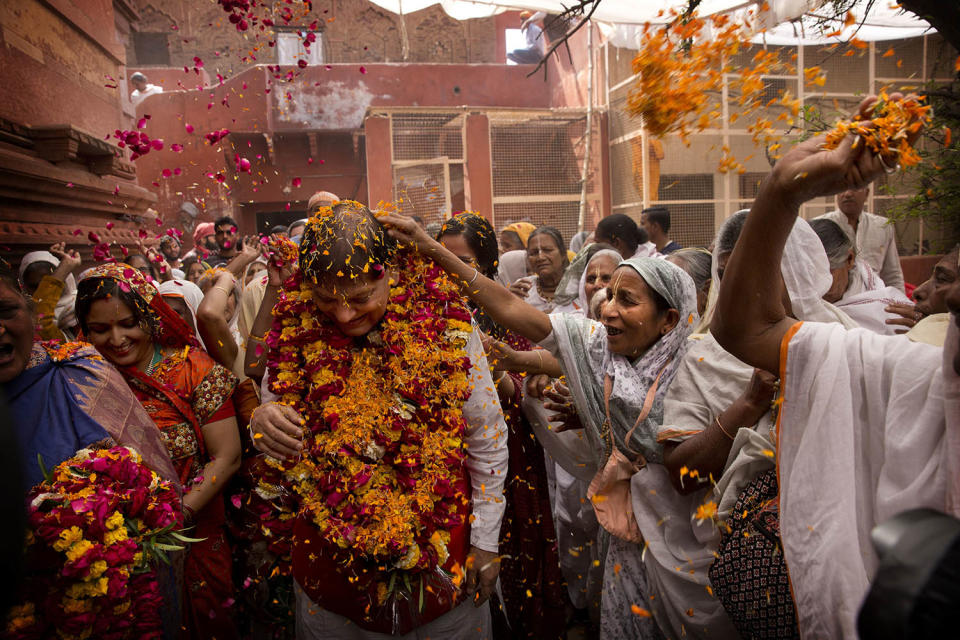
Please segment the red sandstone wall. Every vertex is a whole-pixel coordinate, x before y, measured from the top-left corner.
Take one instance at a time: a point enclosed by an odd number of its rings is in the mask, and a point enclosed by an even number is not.
[[[104,86],[118,84],[108,78],[121,78],[125,52],[117,37],[112,0],[87,0],[83,2],[22,0],[17,2],[0,2],[0,87],[0,117],[28,125],[48,125],[71,124],[101,137],[121,126],[124,120],[119,89]]]
[[[158,210],[169,221],[174,221],[181,202],[188,199],[201,208],[207,221],[227,212],[236,216],[243,231],[252,231],[256,212],[284,211],[289,201],[292,211],[302,207],[314,190],[330,190],[341,196],[366,201],[365,141],[361,131],[366,110],[371,107],[407,106],[458,107],[462,105],[548,108],[549,88],[539,79],[527,78],[524,67],[499,65],[379,64],[360,65],[348,64],[308,68],[292,82],[277,81],[265,67],[255,67],[209,90],[171,91],[145,99],[138,107],[138,116],[150,115],[146,130],[151,137],[164,139],[166,150],[153,152],[136,161],[140,182],[159,194]],[[226,127],[235,135],[213,148],[204,141],[203,134]],[[251,174],[235,175],[235,156],[238,152],[252,163]],[[163,170],[181,168],[181,176],[163,177]],[[182,154],[169,151],[171,142],[185,145]],[[207,175],[223,172],[227,180],[221,184]],[[185,132],[186,123],[195,127],[192,135]],[[295,187],[292,179],[301,177],[301,186]],[[273,156],[264,134],[272,140]]]

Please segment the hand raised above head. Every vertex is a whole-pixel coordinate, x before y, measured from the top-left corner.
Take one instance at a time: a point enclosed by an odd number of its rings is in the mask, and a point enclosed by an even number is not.
[[[821,135],[796,145],[777,162],[770,177],[772,191],[767,191],[764,197],[780,197],[793,207],[797,207],[804,202],[816,197],[832,195],[846,190],[864,188],[880,175],[897,166],[897,152],[892,150],[879,154],[868,148],[861,136],[846,135],[835,149],[825,149],[826,136]],[[869,121],[878,100],[876,96],[869,96],[859,104],[857,121]],[[907,141],[910,145],[918,138],[922,129],[916,117],[904,131]],[[902,100],[902,94],[894,93],[887,98],[891,101]]]
[[[438,242],[429,236],[424,229],[411,218],[397,213],[386,213],[376,217],[388,229],[388,233],[402,244],[409,246],[426,255],[431,255],[436,247],[440,246]]]

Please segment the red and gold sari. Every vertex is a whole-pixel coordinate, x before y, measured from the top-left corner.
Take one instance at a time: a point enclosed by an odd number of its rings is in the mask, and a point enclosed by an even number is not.
[[[108,264],[97,267],[86,278],[114,279],[122,289],[136,294],[139,313],[152,314],[157,328],[153,339],[168,349],[175,348],[176,352],[165,356],[149,376],[133,367],[119,368],[128,384],[158,428],[185,493],[202,480],[203,468],[209,461],[201,426],[235,417],[232,395],[238,381],[231,372],[215,362],[197,343],[193,333],[138,271],[125,265]],[[204,540],[191,544],[186,557],[184,571],[184,637],[225,639],[238,636],[233,621],[233,590],[231,550],[226,537],[224,496],[221,492],[196,514],[192,536]]]

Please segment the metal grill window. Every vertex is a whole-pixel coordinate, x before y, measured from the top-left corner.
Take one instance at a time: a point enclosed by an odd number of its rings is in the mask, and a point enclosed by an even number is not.
[[[581,180],[587,123],[584,113],[503,113],[489,112],[494,205],[494,225],[499,229],[512,222],[527,221],[539,226],[550,225],[560,230],[567,244],[578,229],[582,185]],[[591,228],[599,215],[599,196],[596,175],[591,170],[587,182],[587,205],[586,228]],[[594,123],[590,169],[599,165],[599,135]]]
[[[777,97],[782,89],[788,89],[815,118],[816,122],[806,126],[800,119],[790,128],[784,107],[773,104],[745,117],[730,76],[725,77],[726,103],[721,110],[722,94],[710,96],[713,105],[725,114],[713,127],[691,137],[686,147],[675,134],[658,141],[644,133],[641,123],[624,112],[626,101],[634,82],[629,63],[636,52],[608,46],[606,58],[608,66],[609,154],[612,210],[616,213],[626,213],[638,220],[641,209],[658,203],[670,209],[672,216],[671,237],[688,246],[708,244],[717,225],[734,212],[751,205],[761,179],[768,173],[775,158],[768,158],[764,148],[755,147],[747,128],[759,116],[769,119],[783,137],[781,154],[793,144],[802,130],[817,131],[832,127],[837,119],[850,117],[865,94],[882,88],[914,90],[928,81],[949,82],[953,75],[952,66],[958,54],[937,34],[906,40],[870,43],[866,49],[844,57],[845,47],[833,49],[823,46],[768,46],[764,50],[777,52],[779,61],[795,67],[820,66],[828,73],[825,87],[809,87],[788,71],[764,77],[765,100]],[[914,193],[914,185],[900,177],[895,183],[882,181],[874,188],[864,209],[884,215]],[[897,237],[901,254],[912,254],[937,241],[939,231],[935,220],[921,225],[915,221],[897,223]],[[802,206],[801,215],[808,219],[836,208],[833,197],[817,199]],[[744,167],[742,171],[716,172],[724,144]],[[732,61],[734,66],[747,64],[763,46],[754,45],[742,48]],[[892,47],[894,55],[882,57]]]

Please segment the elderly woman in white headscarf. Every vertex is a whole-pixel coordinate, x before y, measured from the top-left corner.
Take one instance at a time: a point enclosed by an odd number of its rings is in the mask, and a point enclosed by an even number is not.
[[[609,284],[614,270],[622,260],[621,255],[612,246],[601,243],[592,243],[583,247],[567,267],[554,295],[554,303],[560,311],[567,310],[590,316],[590,304],[595,294]]]
[[[180,279],[173,279],[161,283],[158,288],[161,295],[168,304],[187,324],[193,331],[199,342],[204,344],[198,328],[197,312],[204,296],[202,290],[195,284],[189,281]]]
[[[74,311],[77,287],[72,271],[81,264],[79,253],[75,250],[67,251],[63,243],[53,244],[50,251],[36,251],[26,254],[20,263],[19,274],[20,285],[26,294],[32,296],[37,306],[38,332],[42,339],[70,339],[74,337],[77,323]]]
[[[698,319],[693,281],[683,270],[663,260],[643,258],[622,261],[613,274],[609,301],[603,305],[601,323],[578,314],[556,313],[547,316],[463,262],[424,233],[414,222],[402,216],[388,215],[380,219],[394,236],[416,247],[465,284],[465,292],[497,322],[544,347],[559,359],[584,427],[584,448],[589,451],[586,464],[598,471],[629,457],[628,466],[662,462],[662,448],[656,437],[662,417],[664,397],[687,346],[687,339]],[[607,638],[658,638],[662,636],[655,620],[634,613],[630,605],[645,607],[650,596],[642,556],[644,547],[631,532],[623,531],[632,517],[599,518],[603,524],[626,537],[602,536],[608,544],[601,617],[602,635]],[[598,476],[594,502],[600,505],[610,489],[607,473]],[[629,494],[621,506],[629,508]]]
[[[886,286],[877,273],[856,254],[856,250],[850,238],[836,222],[825,218],[816,218],[809,223],[821,241],[828,259],[832,280],[831,288],[824,294],[823,298],[845,312],[860,326],[885,335],[904,333],[917,321],[913,304],[898,288]],[[907,326],[902,326],[904,314],[893,314],[886,310],[902,308],[910,322]]]
[[[794,597],[798,630],[802,637],[856,638],[856,615],[878,563],[869,535],[875,525],[908,508],[929,507],[960,516],[960,414],[960,348],[956,339],[960,320],[960,284],[954,283],[947,300],[952,319],[944,348],[822,321],[797,321],[797,305],[784,299],[776,265],[787,259],[788,238],[796,227],[799,206],[809,199],[864,186],[897,162],[892,149],[884,158],[848,136],[833,150],[824,149],[822,137],[802,142],[780,159],[762,184],[725,272],[711,329],[720,345],[749,365],[780,374],[782,396],[776,423],[777,527]],[[869,97],[860,104],[858,119],[869,119],[877,98]],[[773,528],[762,509],[755,525],[763,532]],[[920,133],[905,125],[907,144]],[[891,102],[902,97],[891,93]]]

